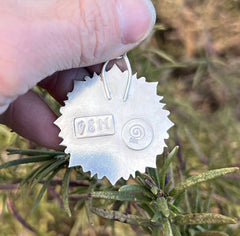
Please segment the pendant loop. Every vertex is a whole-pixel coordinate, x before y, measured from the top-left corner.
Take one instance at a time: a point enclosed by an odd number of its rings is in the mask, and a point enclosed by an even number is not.
[[[117,58],[117,59],[121,59],[123,58],[127,66],[128,74],[128,79],[127,84],[123,98],[123,101],[126,102],[128,98],[129,93],[131,85],[132,77],[132,69],[128,58],[126,52],[124,55]],[[105,93],[109,101],[110,100],[112,99],[110,88],[109,89],[106,73],[106,68],[109,62],[108,60],[103,66],[102,70],[101,75],[103,81]]]

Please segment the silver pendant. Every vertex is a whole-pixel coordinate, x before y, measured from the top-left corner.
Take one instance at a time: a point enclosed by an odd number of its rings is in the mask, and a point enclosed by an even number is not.
[[[62,145],[66,146],[65,152],[70,155],[70,160],[69,167],[82,166],[84,171],[91,171],[92,176],[97,173],[99,178],[106,176],[113,184],[120,178],[128,179],[130,175],[134,175],[137,170],[144,172],[146,167],[156,167],[156,155],[162,154],[163,149],[166,145],[164,140],[169,137],[167,130],[174,125],[168,118],[169,112],[163,109],[165,104],[159,102],[162,98],[156,94],[157,82],[146,83],[145,78],[137,79],[136,74],[132,76],[131,67],[126,55],[123,55],[128,67],[128,71],[123,72],[115,65],[107,73],[105,69],[107,64],[104,65],[101,76],[94,74],[93,78],[86,77],[84,81],[75,81],[74,86],[74,90],[68,94],[68,99],[60,110],[62,115],[54,122],[61,130],[59,135],[63,140]]]

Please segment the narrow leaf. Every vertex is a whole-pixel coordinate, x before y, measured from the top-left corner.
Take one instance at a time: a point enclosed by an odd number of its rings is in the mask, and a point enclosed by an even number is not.
[[[182,191],[181,193],[177,195],[175,199],[173,204],[178,207],[179,207],[180,203],[184,200],[185,196],[185,191]]]
[[[156,200],[157,206],[158,208],[164,217],[168,218],[170,214],[170,213],[166,199],[163,197],[157,198],[157,202]]]
[[[160,186],[163,191],[164,191],[165,184],[165,180],[167,172],[168,169],[170,165],[177,153],[179,148],[177,145],[169,154],[163,166],[159,176],[160,182]]]
[[[20,186],[20,187],[24,187],[22,186],[27,183],[29,180],[30,182],[30,180],[37,172],[39,168],[37,168],[35,169],[28,174],[27,177],[26,177],[21,181]]]
[[[60,169],[56,169],[48,178],[42,187],[35,202],[31,211],[31,214],[33,214],[33,213],[39,204],[46,190],[54,176],[56,175],[59,170]]]
[[[172,230],[171,225],[169,219],[163,217],[162,220],[162,224],[164,231],[166,235],[167,236],[174,236]]]
[[[174,236],[181,236],[181,234],[177,226],[173,224],[170,226],[172,227],[172,231]]]
[[[174,196],[186,189],[199,183],[205,182],[221,176],[238,171],[240,169],[237,167],[234,167],[230,168],[225,168],[213,170],[200,174],[196,176],[193,176],[183,181],[179,184],[173,189],[171,191],[169,194],[169,195]]]
[[[37,170],[33,175],[30,180],[31,180],[30,184],[31,188],[33,184],[35,179],[36,179],[38,175],[39,175],[46,169],[56,161],[54,158],[53,160],[51,160],[42,164],[42,165],[37,168]]]
[[[8,149],[7,152],[8,150],[8,155],[11,155],[18,154],[31,156],[46,155],[50,156],[63,155],[65,156],[65,153],[63,152],[48,151],[38,150],[28,150],[12,149]]]
[[[156,168],[152,168],[148,167],[147,169],[147,173],[155,180],[157,185],[160,186],[160,181],[158,173],[158,170]]]
[[[71,211],[69,205],[69,183],[71,175],[72,168],[67,168],[65,173],[64,176],[62,186],[62,195],[63,205],[65,210],[69,217],[71,217]]]
[[[33,179],[40,173],[41,173],[42,170],[46,168],[56,160],[52,159],[51,160],[42,164],[42,165],[35,169],[31,172],[30,173],[28,176],[21,181],[20,186],[21,187],[29,181],[33,181],[31,180]]]
[[[159,227],[160,225],[160,223],[155,223],[148,219],[134,215],[130,214],[123,213],[116,211],[109,210],[97,208],[92,207],[94,208],[91,208],[91,211],[99,216],[103,217],[103,218],[121,222],[123,223],[127,223],[127,224],[140,226],[147,227],[151,227],[149,226],[155,227]]]
[[[160,211],[156,212],[153,216],[151,221],[154,222],[159,222],[161,217],[162,217],[162,215]]]
[[[238,222],[234,219],[220,214],[210,213],[192,213],[194,214],[189,214],[181,215],[177,216],[174,220],[175,224],[182,225],[189,225],[208,224],[235,224]]]
[[[153,197],[152,193],[145,187],[140,185],[126,185],[122,186],[119,190],[119,192],[141,192],[148,197],[151,198]]]
[[[171,210],[178,214],[181,214],[182,212],[182,210],[178,207],[173,204],[172,205],[169,201],[168,204],[168,205]]]
[[[65,159],[61,159],[59,160],[58,160],[53,163],[39,174],[36,179],[35,179],[33,184],[32,187],[36,186],[38,183],[52,171],[58,167],[66,163],[67,161]]]
[[[149,202],[149,198],[147,198],[141,194],[130,194],[127,192],[118,192],[112,191],[114,192],[108,191],[110,192],[104,192],[100,191],[98,192],[94,192],[89,194],[92,198],[96,198],[112,200],[124,201],[139,202]]]
[[[139,210],[137,209],[139,213],[141,209],[142,210],[147,213],[150,217],[154,217],[154,213],[155,211],[154,210],[149,203],[145,202],[147,203],[143,203],[139,204],[139,208],[141,208]]]
[[[13,166],[24,164],[39,162],[42,162],[47,161],[52,158],[53,157],[51,157],[47,155],[39,155],[41,156],[37,156],[29,158],[24,158],[10,161],[1,165],[0,164],[0,169],[1,169]]]

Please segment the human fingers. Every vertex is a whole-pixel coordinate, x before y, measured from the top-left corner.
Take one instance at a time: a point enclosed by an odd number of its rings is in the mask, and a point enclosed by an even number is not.
[[[52,1],[44,0],[40,1],[30,0],[21,1],[13,0],[2,0],[0,6],[0,14],[1,12],[0,24],[0,113],[7,109],[9,103],[18,96],[25,93],[38,82],[57,71],[97,64],[116,57],[133,48],[150,33],[155,21],[155,11],[150,0],[56,0]]]
[[[39,144],[46,147],[56,149],[64,149],[58,144],[62,141],[58,136],[59,130],[53,123],[57,117],[53,112],[38,95],[31,91],[26,94],[21,96],[10,105],[6,112],[0,115],[0,122],[10,127],[14,131],[22,136]],[[38,85],[45,89],[61,104],[67,99],[67,93],[73,90],[74,80],[83,80],[85,76],[88,76],[89,74],[85,69],[79,68],[81,69],[74,69],[66,71],[58,72],[40,82]]]
[[[58,72],[57,72],[38,83],[38,85],[46,90],[50,94],[62,105],[64,105],[64,102],[67,98],[67,93],[72,91],[74,86],[74,81],[77,80],[84,80],[84,77],[89,76],[91,76],[90,75],[87,70],[83,68],[78,68],[80,69],[72,69],[64,71]]]
[[[32,141],[48,148],[58,149],[59,150],[64,148],[58,145],[62,141],[58,136],[59,132],[59,128],[53,124],[57,117],[54,113],[38,95],[32,91],[29,92],[17,98],[1,116],[0,114],[0,123],[5,124],[20,135]]]

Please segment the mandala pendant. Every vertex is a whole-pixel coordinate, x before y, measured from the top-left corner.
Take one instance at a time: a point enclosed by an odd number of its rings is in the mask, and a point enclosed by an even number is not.
[[[146,167],[156,167],[156,155],[162,154],[163,150],[166,145],[164,141],[169,137],[167,130],[174,125],[168,118],[169,112],[163,108],[165,104],[159,102],[162,98],[156,94],[157,86],[157,82],[146,82],[145,78],[137,79],[136,74],[132,75],[130,64],[126,55],[123,55],[128,67],[128,71],[123,72],[115,65],[107,73],[105,69],[107,64],[104,65],[101,76],[94,74],[93,78],[85,77],[85,81],[75,81],[73,91],[68,94],[68,99],[60,110],[62,115],[54,122],[61,130],[59,136],[64,139],[61,145],[66,146],[65,152],[70,155],[70,160],[69,167],[82,166],[84,171],[91,171],[92,176],[97,173],[99,178],[106,176],[113,184],[120,178],[128,179],[130,175],[134,175],[136,171],[144,172]]]

